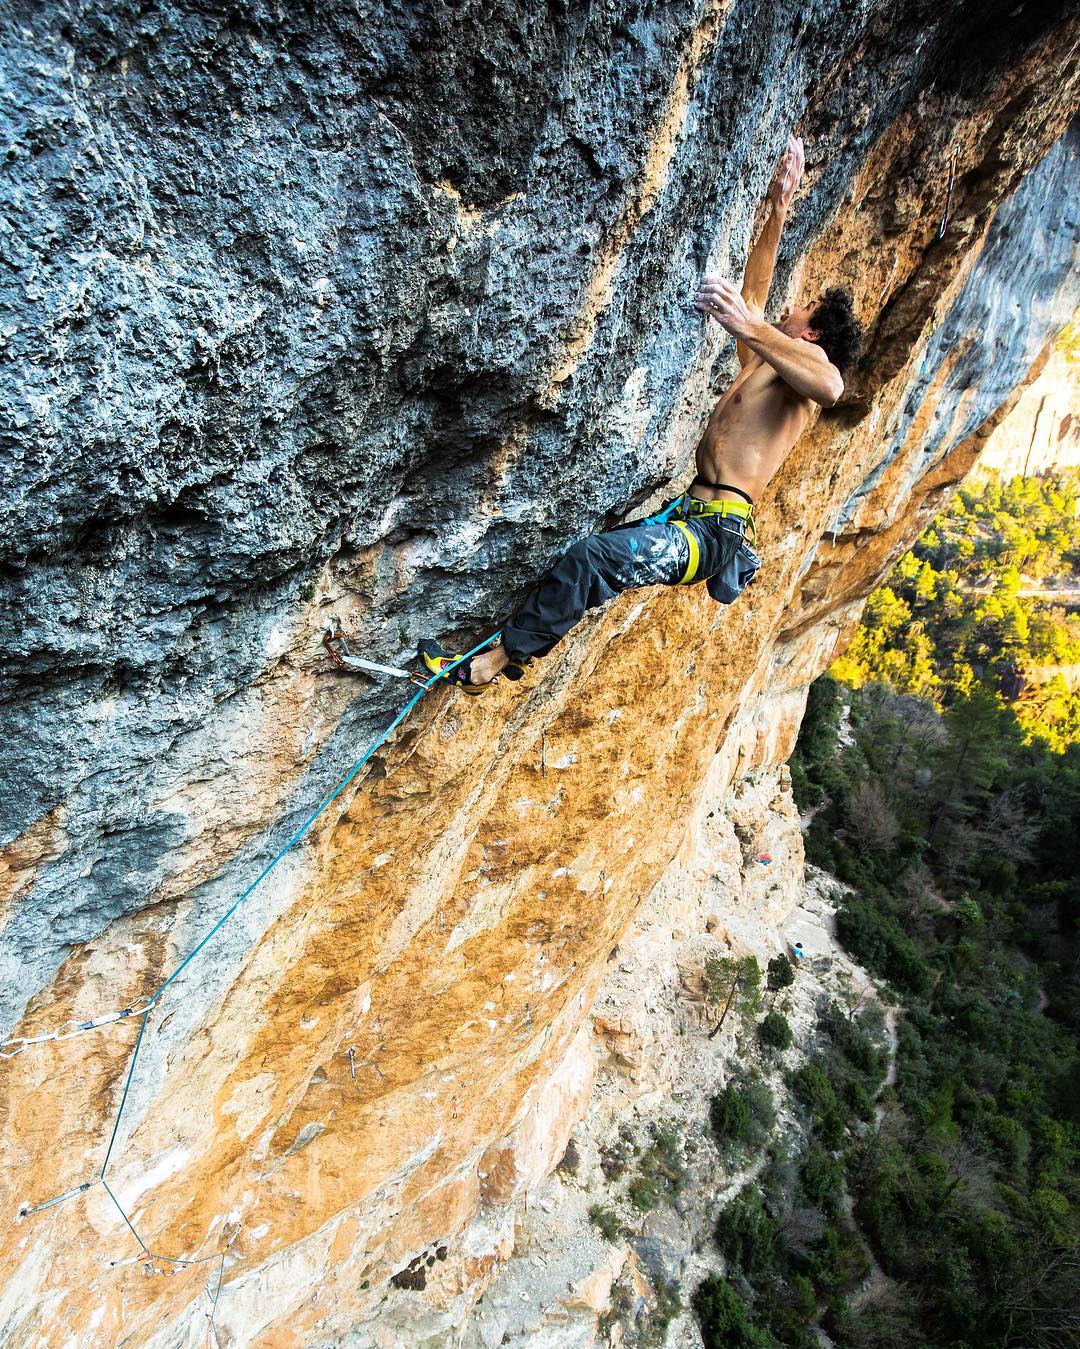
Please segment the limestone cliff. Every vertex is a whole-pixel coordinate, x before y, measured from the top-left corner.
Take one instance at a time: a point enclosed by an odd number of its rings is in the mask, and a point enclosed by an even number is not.
[[[876,579],[954,482],[1076,305],[1078,19],[1054,5],[844,2],[583,7],[549,4],[100,5],[10,2],[4,9],[3,456],[0,598],[4,611],[0,997],[4,1034],[32,1036],[144,1000],[187,957],[405,701],[401,686],[331,675],[318,655],[321,623],[337,612],[369,656],[398,664],[421,632],[473,631],[507,611],[569,539],[622,517],[682,473],[734,353],[689,304],[702,269],[738,275],[772,168],[792,125],[808,141],[808,175],[785,239],[772,300],[840,279],[853,287],[871,339],[844,401],[809,429],[760,506],[761,578],[731,611],[696,590],[630,595],[584,623],[525,682],[473,700],[433,693],[179,976],[148,1016],[109,1171],[111,1188],[153,1252],[207,1263],[149,1262],[103,1185],[36,1214],[24,1211],[99,1175],[139,1030],[135,1017],[3,1060],[5,1343],[182,1345],[214,1332],[235,1345],[403,1342],[388,1297],[457,1324],[511,1249],[510,1204],[553,1166],[588,1099],[593,1063],[588,1013],[610,953],[685,840],[702,800],[790,751],[806,683],[831,657]]]
[[[978,472],[994,469],[1004,478],[1016,475],[1041,473],[1052,467],[1075,467],[1080,465],[1080,352],[1071,329],[1066,331],[1072,340],[1059,343],[1050,353],[1040,372],[1025,389],[1009,415],[991,433],[978,460]]]
[[[834,891],[846,889],[828,874],[804,865],[803,839],[786,764],[752,770],[722,796],[706,792],[687,826],[687,841],[648,896],[611,958],[592,1012],[597,1073],[590,1105],[554,1175],[536,1187],[516,1216],[513,1255],[456,1340],[462,1349],[556,1349],[663,1344],[668,1349],[701,1349],[702,1339],[689,1301],[703,1276],[727,1273],[712,1236],[719,1211],[765,1164],[766,1157],[725,1158],[709,1128],[710,1100],[747,1069],[771,1078],[776,1100],[784,1100],[783,1077],[813,1050],[821,999],[878,999],[871,980],[834,941]],[[794,1026],[796,1046],[777,1063],[737,1013],[719,1027],[720,1008],[708,1001],[705,967],[710,957],[753,954],[761,967],[798,940],[804,949],[798,980],[781,1000],[765,996]],[[642,1178],[642,1157],[656,1131],[678,1140],[664,1164],[677,1180],[659,1206],[643,1214],[627,1195],[627,1185]],[[430,1313],[419,1321],[416,1300],[391,1299],[381,1319],[407,1325],[409,1338],[434,1346],[447,1328]],[[789,1108],[783,1110],[772,1144],[801,1130]],[[659,1324],[672,1307],[671,1290],[677,1290],[683,1310],[661,1336]],[[606,1231],[594,1220],[599,1207]]]

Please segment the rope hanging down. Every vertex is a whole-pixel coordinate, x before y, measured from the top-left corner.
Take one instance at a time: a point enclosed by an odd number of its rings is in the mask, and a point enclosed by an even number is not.
[[[151,1252],[105,1179],[132,1083],[149,1014],[169,987],[354,778],[432,687],[446,678],[455,667],[502,636],[500,629],[454,660],[436,675],[422,683],[416,693],[274,856],[259,874],[148,999],[139,998],[134,1006],[83,1022],[68,1020],[53,1032],[31,1037],[18,1037],[0,1045],[0,1056],[10,1058],[34,1044],[63,1039],[138,1015],[141,1023],[117,1112],[100,1172],[96,1177],[42,1203],[20,1209],[19,1218],[45,1210],[85,1192],[100,1182],[150,1262],[161,1261],[177,1266],[193,1265],[213,1260],[221,1260],[217,1290],[213,1299],[215,1308],[223,1274],[225,1249],[200,1257],[175,1257]],[[163,1274],[176,1271],[160,1270]]]

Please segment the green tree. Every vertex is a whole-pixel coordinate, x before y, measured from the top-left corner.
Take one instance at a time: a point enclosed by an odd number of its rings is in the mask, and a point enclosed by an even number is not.
[[[734,1007],[745,1024],[753,1020],[760,1003],[761,972],[756,959],[752,954],[740,958],[710,957],[706,960],[704,969],[707,1004],[722,1007],[718,1021],[709,1033],[711,1039],[722,1029],[729,1012]]]
[[[771,1337],[753,1328],[748,1319],[746,1307],[738,1293],[729,1281],[710,1274],[696,1289],[692,1299],[692,1306],[698,1321],[705,1349],[773,1349]]]
[[[783,1051],[790,1047],[793,1042],[793,1035],[787,1018],[775,1010],[770,1010],[759,1025],[759,1036],[763,1044],[771,1048]]]
[[[795,980],[795,972],[790,959],[785,953],[779,953],[768,961],[767,972],[767,985],[770,991],[779,991],[793,984]]]

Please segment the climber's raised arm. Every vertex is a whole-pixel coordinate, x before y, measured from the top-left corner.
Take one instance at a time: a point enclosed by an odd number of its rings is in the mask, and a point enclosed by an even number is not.
[[[780,165],[768,191],[771,210],[751,251],[745,268],[742,295],[748,307],[759,317],[763,316],[772,279],[778,246],[790,202],[802,176],[805,162],[803,144],[800,138],[789,135],[787,147]],[[741,340],[736,346],[740,364],[744,367],[755,353]]]
[[[812,326],[814,310],[821,301],[794,314],[799,336],[790,336],[752,312],[735,285],[718,276],[705,277],[698,293],[697,307],[704,309],[730,333],[776,370],[784,381],[799,394],[825,406],[833,406],[844,391],[843,377],[816,340],[821,334]]]

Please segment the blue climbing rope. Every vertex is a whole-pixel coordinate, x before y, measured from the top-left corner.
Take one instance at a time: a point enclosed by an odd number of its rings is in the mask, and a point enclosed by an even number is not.
[[[149,1014],[168,988],[237,911],[274,868],[299,841],[350,782],[354,780],[375,753],[433,686],[448,676],[454,668],[498,639],[502,633],[500,629],[448,664],[437,674],[425,682],[344,776],[284,844],[254,880],[205,934],[197,944],[156,990],[140,1013],[141,1023],[104,1159],[96,1181],[88,1181],[41,1204],[22,1210],[20,1216],[39,1212],[86,1191],[99,1180],[142,1250],[151,1261],[164,1261],[174,1265],[192,1265],[218,1259],[222,1261],[217,1290],[213,1299],[215,1308],[223,1274],[224,1250],[200,1257],[173,1257],[151,1251],[135,1227],[106,1180],[106,1171],[116,1143],[120,1124],[129,1095]],[[132,1008],[99,1020],[74,1024],[80,1029],[89,1029],[133,1015]],[[55,1035],[34,1037],[21,1042],[25,1045],[52,1038],[68,1038]]]

